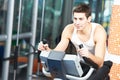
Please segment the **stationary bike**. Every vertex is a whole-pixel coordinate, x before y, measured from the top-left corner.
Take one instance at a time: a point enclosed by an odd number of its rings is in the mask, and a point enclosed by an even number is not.
[[[42,65],[42,71],[44,75],[48,77],[52,77],[53,79],[54,80],[109,80],[109,78],[108,74],[112,65],[112,62],[110,61],[105,62],[102,68],[100,69],[98,69],[98,65],[96,64],[91,60],[89,58],[83,57],[80,58],[78,55],[68,54],[67,54],[64,52],[60,51],[56,51],[52,50],[53,51],[42,51],[40,55],[40,57]],[[87,68],[89,69],[85,75],[84,72],[83,68],[81,64],[83,64],[89,67]],[[102,78],[103,76],[104,78],[104,79]],[[81,47],[83,46],[78,46]],[[92,79],[91,77],[92,75]]]

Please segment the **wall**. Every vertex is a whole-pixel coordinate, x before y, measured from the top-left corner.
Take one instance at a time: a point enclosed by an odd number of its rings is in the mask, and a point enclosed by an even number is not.
[[[120,56],[120,4],[119,0],[114,0],[114,5],[112,7],[112,12],[110,24],[109,34],[108,43],[108,49],[109,53],[117,56]],[[116,62],[115,64],[114,62],[110,72],[110,77],[111,79],[109,80],[120,80],[120,64],[119,64]]]

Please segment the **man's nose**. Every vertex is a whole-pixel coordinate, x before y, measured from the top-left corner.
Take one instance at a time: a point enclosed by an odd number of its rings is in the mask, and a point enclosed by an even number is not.
[[[79,20],[76,20],[76,24],[79,24]]]

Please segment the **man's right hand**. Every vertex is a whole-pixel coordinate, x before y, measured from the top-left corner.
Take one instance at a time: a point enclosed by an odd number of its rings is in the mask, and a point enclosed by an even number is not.
[[[49,51],[51,50],[46,42],[44,45],[42,40],[38,45],[38,50],[42,51],[46,51],[44,50]]]

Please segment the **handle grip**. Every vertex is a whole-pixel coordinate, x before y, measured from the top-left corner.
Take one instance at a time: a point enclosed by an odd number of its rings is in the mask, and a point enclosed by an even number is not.
[[[38,62],[40,62],[40,57],[39,56],[41,52],[42,51],[38,50]],[[43,44],[45,44],[49,42],[45,39],[43,39]]]
[[[96,69],[98,69],[98,65],[91,60],[91,59],[86,57],[82,57],[83,59],[87,64],[87,65],[91,66]],[[80,44],[79,47],[80,49],[83,48],[83,44]]]

